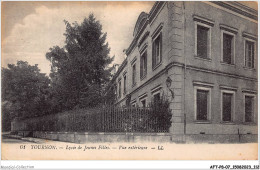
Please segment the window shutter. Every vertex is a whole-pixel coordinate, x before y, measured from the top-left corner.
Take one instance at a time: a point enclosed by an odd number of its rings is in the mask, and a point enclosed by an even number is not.
[[[208,34],[209,28],[208,28],[201,26],[198,25],[197,28],[197,56],[203,58],[208,58]]]
[[[155,64],[155,41],[153,41],[152,48],[152,68],[154,68]]]
[[[144,73],[146,76],[147,72],[147,52],[145,52],[144,65]]]
[[[232,63],[232,42],[233,36],[227,34],[223,34],[223,62],[230,64]]]
[[[252,68],[254,68],[254,43],[252,43]]]
[[[207,101],[209,99],[207,98],[208,92],[203,90],[197,90],[197,120],[206,120],[208,119],[207,115],[208,111]]]
[[[225,121],[232,121],[232,115],[231,117],[232,113],[232,94],[229,94],[223,93],[223,102],[222,107],[223,111],[222,115],[223,114],[222,120]]]
[[[247,64],[248,60],[248,44],[246,40],[245,47],[245,66],[248,66],[248,62]]]
[[[143,76],[143,68],[144,70],[143,66],[143,61],[144,63],[143,59],[144,61],[144,56],[142,54],[140,61],[140,78],[144,77]]]
[[[253,122],[253,97],[249,96],[246,96],[245,99],[245,122]]]
[[[160,34],[160,63],[162,60],[162,31]]]
[[[132,85],[134,85],[134,66],[132,66]]]

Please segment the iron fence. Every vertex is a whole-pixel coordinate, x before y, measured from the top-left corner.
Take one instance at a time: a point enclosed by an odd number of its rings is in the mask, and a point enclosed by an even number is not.
[[[18,131],[41,131],[64,132],[168,132],[169,128],[169,120],[163,118],[169,114],[170,110],[166,109],[160,109],[160,113],[158,113],[158,109],[148,108],[129,107],[125,108],[106,106],[106,107],[95,109],[81,109],[57,114],[49,115],[22,120],[18,120],[19,127],[15,129]],[[21,123],[23,124],[21,127]]]

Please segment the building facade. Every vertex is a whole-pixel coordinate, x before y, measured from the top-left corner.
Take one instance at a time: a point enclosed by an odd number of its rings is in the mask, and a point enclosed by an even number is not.
[[[170,106],[173,115],[170,133],[174,135],[221,135],[226,139],[225,135],[229,135],[231,141],[232,135],[248,135],[249,140],[257,139],[257,126],[258,122],[257,105],[257,32],[258,28],[257,15],[257,10],[239,2],[156,2],[149,13],[142,12],[138,18],[133,33],[133,38],[132,42],[126,51],[127,56],[114,76],[112,82],[116,90],[116,105],[123,106],[129,105],[133,106],[146,107],[150,101],[161,97],[166,96],[170,102]]]

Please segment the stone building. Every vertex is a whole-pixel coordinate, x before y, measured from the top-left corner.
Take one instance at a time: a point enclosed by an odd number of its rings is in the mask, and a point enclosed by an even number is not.
[[[173,116],[170,131],[176,141],[191,138],[199,139],[209,137],[221,141],[234,141],[238,140],[253,141],[257,140],[257,121],[258,117],[257,110],[257,37],[258,22],[257,9],[243,3],[235,2],[162,2],[155,3],[149,13],[142,12],[138,18],[133,33],[133,39],[126,52],[127,57],[120,66],[112,81],[116,91],[116,105],[123,106],[129,105],[143,107],[153,100],[166,96],[170,102]]]

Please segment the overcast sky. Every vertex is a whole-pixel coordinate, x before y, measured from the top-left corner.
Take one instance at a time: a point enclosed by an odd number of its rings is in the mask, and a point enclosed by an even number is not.
[[[123,51],[126,47],[127,49],[133,38],[133,31],[137,18],[142,11],[149,12],[155,2],[2,2],[2,66],[5,67],[9,63],[15,64],[17,60],[24,60],[29,62],[29,64],[38,64],[42,72],[46,73],[50,73],[50,63],[46,60],[45,55],[49,50],[49,48],[57,45],[63,47],[65,38],[63,35],[65,28],[64,19],[71,23],[75,21],[79,23],[92,12],[95,16],[97,20],[99,20],[103,27],[103,32],[107,32],[107,41],[111,49],[110,54],[111,56],[115,55],[115,63],[121,64],[124,58]]]

